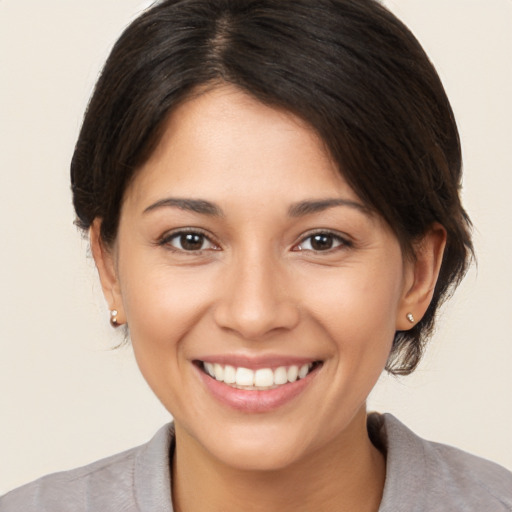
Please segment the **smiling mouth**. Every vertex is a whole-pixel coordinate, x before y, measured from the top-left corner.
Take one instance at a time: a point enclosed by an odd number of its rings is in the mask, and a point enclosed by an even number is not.
[[[236,389],[247,390],[257,390],[264,391],[278,388],[297,381],[303,379],[322,365],[322,361],[314,361],[306,364],[300,365],[281,366],[276,368],[261,368],[254,370],[243,367],[238,367],[216,363],[197,361],[196,363],[201,370],[212,378],[229,386]]]

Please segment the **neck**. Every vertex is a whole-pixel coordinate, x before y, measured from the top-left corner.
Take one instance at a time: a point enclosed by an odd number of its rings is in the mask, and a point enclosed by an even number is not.
[[[197,512],[207,510],[213,512],[227,512],[243,510],[250,512],[305,512],[313,510],[317,512],[341,512],[356,510],[360,512],[377,512],[381,501],[385,475],[385,458],[372,444],[366,431],[366,412],[359,413],[350,426],[348,432],[325,447],[308,456],[307,460],[297,461],[292,465],[278,470],[264,471],[242,470],[227,466],[220,461],[209,457],[204,450],[194,443],[185,442],[187,435],[176,425],[176,449],[173,461],[173,501],[176,512]]]

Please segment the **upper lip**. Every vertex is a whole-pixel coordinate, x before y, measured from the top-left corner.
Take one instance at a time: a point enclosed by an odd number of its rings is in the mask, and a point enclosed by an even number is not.
[[[291,366],[295,365],[300,366],[307,364],[313,363],[320,360],[318,358],[310,357],[303,357],[280,355],[273,355],[251,356],[240,354],[220,354],[216,355],[211,355],[195,358],[195,361],[205,362],[214,364],[229,365],[235,367],[242,367],[250,369],[271,368],[276,368],[284,366]]]

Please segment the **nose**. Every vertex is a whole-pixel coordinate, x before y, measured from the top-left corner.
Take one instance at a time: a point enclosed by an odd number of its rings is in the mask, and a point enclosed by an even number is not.
[[[228,271],[223,280],[221,294],[214,311],[214,317],[218,326],[224,329],[235,332],[241,337],[248,340],[265,339],[269,334],[293,329],[298,323],[300,318],[300,311],[289,284],[288,271],[270,258],[259,254],[252,257],[240,255],[237,262],[231,263]]]

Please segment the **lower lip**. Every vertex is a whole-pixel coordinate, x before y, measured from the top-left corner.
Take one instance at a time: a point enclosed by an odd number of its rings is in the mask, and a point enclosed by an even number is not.
[[[196,367],[198,373],[209,392],[221,403],[237,410],[248,413],[262,413],[271,411],[281,407],[292,400],[304,391],[314,379],[320,367],[313,370],[307,376],[292,383],[288,383],[273,389],[265,390],[245,390],[234,388],[222,382],[216,380],[203,372],[200,368]]]

